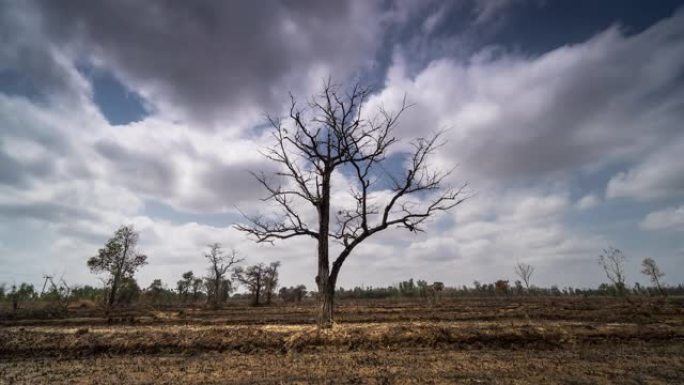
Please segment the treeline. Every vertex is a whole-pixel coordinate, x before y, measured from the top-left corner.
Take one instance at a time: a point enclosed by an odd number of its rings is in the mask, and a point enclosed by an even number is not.
[[[124,306],[136,306],[147,305],[157,307],[192,306],[221,306],[230,301],[248,302],[253,305],[269,305],[273,303],[298,303],[317,296],[317,291],[308,291],[304,285],[276,288],[278,263],[269,265],[259,264],[238,270],[242,275],[239,281],[244,283],[248,289],[246,293],[234,293],[230,290],[219,296],[215,303],[214,282],[196,276],[191,271],[184,273],[174,288],[170,288],[159,279],[155,279],[148,287],[141,288],[133,278],[128,278],[121,282],[115,303]],[[352,289],[338,288],[335,295],[340,299],[415,299],[437,301],[442,298],[486,297],[545,296],[659,296],[663,295],[684,296],[684,285],[653,287],[646,287],[639,284],[620,290],[615,285],[604,283],[594,289],[589,288],[524,286],[521,281],[516,281],[511,286],[507,280],[499,280],[489,283],[474,281],[472,285],[449,287],[439,282],[428,283],[424,280],[411,279],[386,287],[356,287]],[[68,307],[89,307],[105,304],[109,294],[108,289],[85,285],[65,290],[65,286],[56,285],[44,291],[37,291],[33,284],[24,283],[10,286],[0,285],[0,302],[14,311],[39,303],[55,312],[66,311]]]
[[[276,298],[282,303],[298,303],[308,297],[319,298],[316,291],[309,292],[304,285],[278,288],[280,262],[260,263],[244,266],[244,258],[240,258],[236,250],[224,251],[219,243],[210,244],[204,257],[208,265],[206,275],[200,276],[191,271],[184,272],[172,288],[156,278],[147,288],[141,288],[134,277],[135,272],[147,263],[147,256],[137,251],[138,233],[130,226],[122,226],[97,254],[87,260],[87,265],[93,273],[102,274],[103,288],[89,286],[71,287],[62,279],[55,282],[51,276],[45,276],[41,291],[37,291],[33,285],[26,283],[8,286],[0,284],[0,305],[15,312],[30,303],[39,303],[53,312],[66,312],[70,306],[84,307],[103,306],[107,312],[114,306],[140,305],[161,306],[206,306],[218,308],[231,299],[247,301],[255,306],[272,304]],[[551,286],[547,289],[530,284],[535,268],[526,263],[517,263],[514,272],[520,278],[511,285],[508,280],[501,279],[490,283],[473,282],[472,286],[447,287],[444,283],[410,279],[388,287],[356,287],[350,290],[340,287],[335,292],[335,296],[340,299],[422,298],[435,302],[444,297],[529,296],[627,296],[684,295],[684,285],[668,286],[662,283],[663,273],[652,258],[643,258],[641,273],[648,277],[652,285],[648,287],[636,283],[631,288],[626,284],[625,257],[619,249],[609,248],[599,255],[598,264],[604,271],[610,283],[604,283],[595,289]],[[234,293],[239,286],[246,289],[247,293]]]
[[[299,303],[310,294],[304,285],[277,288],[277,270],[272,269],[273,265],[259,264],[245,268],[242,273],[241,282],[245,282],[247,293],[233,293],[232,289],[221,292],[216,296],[213,281],[197,277],[191,271],[184,273],[175,288],[171,288],[157,278],[147,287],[141,288],[134,278],[127,278],[121,281],[113,302],[117,306],[147,306],[158,307],[197,306],[220,307],[230,300],[245,302],[254,306],[269,305],[276,301],[284,303]],[[70,308],[83,308],[107,307],[111,293],[110,289],[94,287],[89,285],[79,286],[67,289],[63,286],[58,289],[51,289],[43,291],[37,290],[34,285],[27,283],[16,285],[0,285],[0,309],[9,310],[13,312],[37,306],[56,314],[65,312]],[[234,288],[235,283],[230,284]],[[226,285],[220,286],[225,289]]]
[[[516,281],[511,286],[507,280],[499,280],[489,283],[481,283],[475,280],[471,286],[465,285],[454,287],[445,287],[441,290],[434,290],[434,286],[428,285],[426,281],[409,279],[396,285],[384,287],[355,287],[351,289],[339,288],[336,292],[337,298],[354,299],[418,298],[431,299],[435,297],[440,298],[514,296],[618,296],[623,295],[646,296],[657,296],[666,295],[679,296],[684,295],[684,285],[653,287],[645,287],[636,282],[633,287],[625,289],[621,292],[615,285],[603,283],[594,289],[590,288],[558,287],[559,286],[543,287],[532,286],[528,288],[523,285],[521,281]]]

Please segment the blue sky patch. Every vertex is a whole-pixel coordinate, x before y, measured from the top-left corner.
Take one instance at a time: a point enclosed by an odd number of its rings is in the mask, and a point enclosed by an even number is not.
[[[140,121],[151,114],[144,98],[136,92],[131,90],[112,73],[108,71],[87,66],[80,66],[79,69],[91,82],[93,89],[93,97],[94,101],[107,120],[112,125],[123,125]]]
[[[0,71],[0,92],[9,96],[21,96],[30,99],[37,99],[40,95],[39,91],[29,77],[14,71],[6,70],[4,71]]]

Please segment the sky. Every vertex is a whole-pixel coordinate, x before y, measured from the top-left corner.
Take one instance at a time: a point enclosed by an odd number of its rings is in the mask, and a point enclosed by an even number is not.
[[[267,194],[248,172],[275,169],[259,152],[272,143],[265,115],[284,116],[292,95],[303,101],[318,92],[329,77],[345,88],[358,82],[373,89],[363,111],[396,110],[404,97],[413,105],[401,118],[394,135],[401,141],[392,150],[386,169],[401,170],[408,142],[443,130],[447,143],[435,153],[433,166],[453,170],[446,184],[468,183],[472,197],[456,208],[431,220],[422,234],[391,228],[359,246],[345,263],[338,284],[343,287],[392,285],[409,278],[442,281],[448,286],[515,278],[514,266],[518,261],[534,265],[533,285],[595,287],[607,280],[596,261],[603,248],[617,247],[626,255],[627,284],[648,282],[639,272],[642,258],[653,257],[664,272],[667,284],[684,283],[684,5],[681,1],[582,0],[330,1],[225,2],[219,1],[0,1],[0,283],[40,282],[44,273],[63,278],[71,284],[101,284],[85,265],[121,224],[132,224],[140,233],[139,249],[150,262],[136,274],[141,287],[160,277],[171,288],[185,271],[206,274],[205,245],[216,242],[239,251],[248,263],[281,261],[281,284],[314,286],[316,259],[314,241],[301,238],[260,245],[233,227],[244,221],[239,211],[270,213],[274,209],[260,200]],[[335,202],[348,200],[344,175],[335,175]]]

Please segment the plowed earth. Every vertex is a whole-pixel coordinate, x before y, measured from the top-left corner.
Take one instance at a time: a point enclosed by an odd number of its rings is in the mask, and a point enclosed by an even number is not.
[[[332,330],[319,330],[313,325],[315,305],[254,308],[234,306],[218,310],[190,309],[130,309],[114,315],[109,321],[93,310],[79,309],[60,319],[5,318],[0,324],[0,384],[114,384],[125,383],[208,384],[590,384],[684,384],[684,300],[584,298],[560,298],[556,299],[485,298],[444,300],[435,307],[420,301],[410,302],[368,301],[341,304],[337,318],[338,322]]]

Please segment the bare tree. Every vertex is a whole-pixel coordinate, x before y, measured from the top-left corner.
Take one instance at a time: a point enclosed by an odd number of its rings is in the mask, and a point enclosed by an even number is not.
[[[515,273],[522,279],[525,284],[526,288],[529,289],[529,285],[530,279],[535,269],[532,265],[520,262],[518,262],[515,267]]]
[[[598,258],[598,262],[605,272],[607,277],[614,285],[619,295],[625,295],[626,279],[624,265],[626,259],[624,255],[620,250],[610,246],[608,249],[604,249],[602,254]]]
[[[232,284],[225,274],[234,266],[244,260],[238,257],[237,251],[232,249],[229,255],[224,254],[222,247],[219,243],[209,244],[209,252],[204,255],[209,263],[209,276],[205,278],[207,282],[207,297],[208,303],[214,307],[218,307],[220,303],[224,302],[232,288]]]
[[[280,209],[280,216],[276,219],[245,215],[250,223],[238,225],[237,229],[253,235],[257,242],[269,242],[301,236],[310,237],[317,242],[317,271],[316,282],[321,303],[319,325],[326,328],[332,325],[335,286],[342,266],[354,249],[371,236],[391,227],[400,227],[414,232],[423,231],[425,221],[434,214],[454,208],[465,200],[465,184],[459,188],[444,187],[443,182],[450,173],[433,170],[428,163],[430,156],[442,143],[439,133],[429,138],[420,138],[412,142],[412,153],[408,156],[406,172],[401,176],[391,175],[382,167],[391,146],[398,141],[392,134],[400,116],[408,107],[405,102],[393,113],[381,108],[369,117],[362,109],[371,90],[357,85],[346,91],[328,81],[320,94],[309,101],[308,108],[301,109],[292,97],[288,118],[283,119],[270,117],[275,144],[263,154],[280,167],[274,180],[262,174],[253,174],[269,193],[265,200],[274,202]],[[331,188],[336,171],[347,176],[354,207],[341,207],[331,211]],[[381,189],[379,181],[388,184],[387,199],[383,200],[374,193]],[[330,239],[340,245],[336,258],[330,259]],[[305,207],[315,211],[315,225],[308,224]]]
[[[44,283],[41,292],[41,298],[45,298],[51,301],[62,311],[66,311],[71,298],[72,290],[62,276],[56,284],[51,275],[44,275]],[[49,282],[49,290],[45,291],[48,287]]]
[[[91,271],[95,273],[106,272],[108,276],[105,281],[108,290],[107,309],[112,307],[117,299],[117,293],[123,281],[132,277],[137,269],[146,264],[147,256],[139,253],[135,250],[139,237],[133,226],[121,226],[115,233],[114,237],[107,242],[104,248],[100,249],[97,255],[90,258],[87,262],[87,264]]]
[[[659,291],[662,295],[667,295],[661,285],[660,280],[665,274],[660,270],[653,258],[648,257],[643,259],[642,264],[642,274],[648,276],[652,283],[654,283]]]

